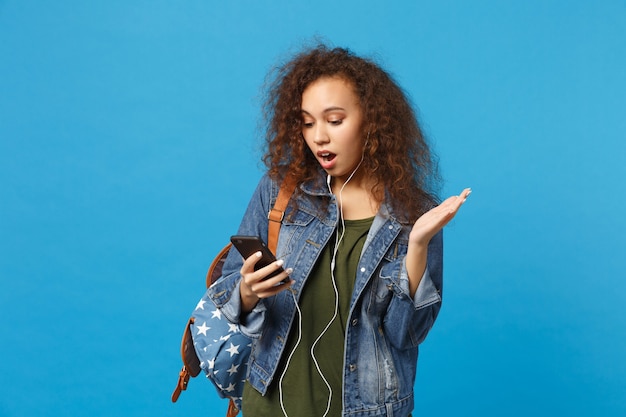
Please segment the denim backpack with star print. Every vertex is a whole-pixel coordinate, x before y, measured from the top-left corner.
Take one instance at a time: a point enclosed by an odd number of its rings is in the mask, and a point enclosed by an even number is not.
[[[219,396],[230,400],[226,417],[235,417],[241,408],[241,401],[251,347],[251,339],[241,333],[237,325],[229,322],[205,293],[189,319],[182,338],[181,351],[183,366],[179,374],[178,383],[172,395],[172,402],[176,402],[181,392],[186,389],[190,377],[196,377],[202,369],[216,388]],[[268,246],[272,252],[275,252],[279,232],[284,213],[290,198],[295,188],[295,182],[288,177],[282,184],[274,206],[268,214]],[[206,282],[207,288],[221,276],[223,264],[231,247],[229,242],[214,259],[207,274]]]
[[[193,322],[190,327],[195,351],[199,360],[199,366],[216,387],[219,397],[231,399],[230,409],[234,406],[237,410],[241,410],[241,401],[247,370],[247,365],[251,349],[251,340],[240,332],[237,324],[229,323],[205,293],[192,314]]]

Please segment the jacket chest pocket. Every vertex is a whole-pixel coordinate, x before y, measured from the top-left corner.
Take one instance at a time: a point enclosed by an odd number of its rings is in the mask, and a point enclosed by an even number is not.
[[[403,267],[404,258],[406,254],[408,246],[408,240],[404,239],[397,239],[388,250],[383,258],[382,264],[378,276],[376,292],[376,298],[378,302],[384,301],[388,302],[391,297],[394,293],[401,294],[399,282]]]
[[[295,213],[291,213],[285,217],[281,226],[279,242],[280,257],[283,258],[298,250],[298,248],[302,245],[303,239],[312,222],[315,220],[315,216],[312,214],[298,209]]]

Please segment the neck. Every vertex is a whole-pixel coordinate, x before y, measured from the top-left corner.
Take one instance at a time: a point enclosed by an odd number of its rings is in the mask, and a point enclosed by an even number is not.
[[[359,219],[371,217],[376,214],[380,203],[376,198],[373,191],[374,181],[369,177],[361,175],[357,172],[351,178],[347,177],[333,177],[331,184],[332,193],[336,196],[338,205],[342,212],[342,216],[346,219]]]

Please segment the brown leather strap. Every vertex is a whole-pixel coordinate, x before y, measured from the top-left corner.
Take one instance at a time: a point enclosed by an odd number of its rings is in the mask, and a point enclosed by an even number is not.
[[[229,251],[232,245],[231,243],[228,243],[218,254],[214,259],[207,273],[206,280],[206,287],[208,288],[221,276],[223,267],[224,264]]]
[[[234,402],[231,397],[231,399],[229,399],[229,403],[227,411],[226,417],[234,417],[238,415],[239,410],[236,406]]]
[[[187,386],[190,376],[188,372],[184,366],[183,367],[179,373],[179,377],[177,385],[173,393],[171,398],[172,402],[176,402],[179,398],[180,394],[183,390],[186,390]]]
[[[171,398],[172,402],[176,402],[182,391],[186,390],[190,377],[196,377],[200,372],[200,362],[195,352],[192,336],[192,326],[195,320],[192,316],[188,321],[188,322],[183,335],[181,343],[181,355],[183,362],[183,366],[180,372],[177,384]]]
[[[199,360],[195,351],[192,334],[193,330],[192,327],[195,321],[195,317],[190,317],[182,338],[181,345],[181,356],[183,359],[183,370],[192,377],[196,377],[201,371],[200,360]]]
[[[290,199],[296,187],[296,182],[289,174],[284,180],[282,184],[274,206],[268,213],[268,248],[275,254],[280,229],[284,214]]]

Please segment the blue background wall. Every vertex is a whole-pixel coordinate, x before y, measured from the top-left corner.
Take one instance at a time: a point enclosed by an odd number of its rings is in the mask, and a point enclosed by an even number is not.
[[[0,0],[0,376],[0,416],[149,416],[222,415],[226,405],[203,378],[195,379],[176,405],[169,402],[180,365],[179,342],[185,321],[202,293],[204,275],[210,260],[236,228],[250,194],[263,170],[259,162],[259,89],[270,66],[316,34],[362,54],[376,56],[413,97],[425,129],[440,156],[447,196],[471,185],[474,193],[446,234],[446,291],[441,317],[422,348],[417,381],[417,415],[470,416],[626,416],[626,263],[625,259],[626,95],[626,6],[623,1],[351,1],[341,2],[165,1],[49,2]]]

